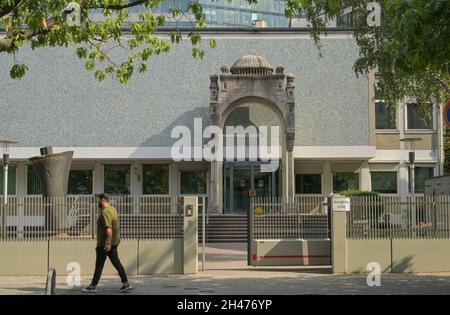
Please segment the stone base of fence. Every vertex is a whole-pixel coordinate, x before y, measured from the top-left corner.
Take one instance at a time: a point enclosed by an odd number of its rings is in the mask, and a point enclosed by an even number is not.
[[[287,239],[285,240],[253,240],[251,257],[253,266],[313,266],[330,266],[331,262],[330,247],[330,239],[320,239],[316,240],[310,239],[306,240],[300,239]]]
[[[0,260],[0,276],[46,276],[49,268],[55,268],[59,277],[78,272],[82,275],[92,275],[95,267],[95,250],[96,242],[92,240],[49,240],[47,241],[0,241],[0,252],[4,254]],[[183,256],[183,240],[122,240],[118,249],[121,261],[128,275],[175,274],[184,273]],[[104,275],[113,275],[117,274],[108,259],[103,272]]]

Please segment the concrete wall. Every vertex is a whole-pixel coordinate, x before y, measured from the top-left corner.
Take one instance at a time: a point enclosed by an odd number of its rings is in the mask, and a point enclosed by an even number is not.
[[[3,256],[0,260],[0,276],[12,275],[17,276],[46,276],[49,267],[55,268],[58,275],[66,275],[73,270],[65,270],[71,262],[79,263],[81,275],[92,275],[95,267],[95,240],[51,240],[49,241],[0,241],[0,252]],[[129,275],[171,274],[184,272],[183,257],[183,240],[148,240],[144,241],[132,240],[122,240],[118,249],[121,261]],[[111,263],[107,259],[103,274],[117,274]]]
[[[299,34],[289,33],[280,35],[244,33],[204,35],[203,47],[207,50],[204,60],[196,60],[191,57],[192,46],[186,40],[174,46],[172,52],[151,58],[149,72],[143,75],[137,74],[128,85],[122,85],[111,78],[101,83],[94,78],[94,74],[86,71],[83,62],[77,58],[74,47],[64,48],[49,48],[34,50],[25,47],[16,55],[19,61],[29,64],[29,71],[23,80],[16,81],[9,78],[9,71],[14,59],[4,53],[0,58],[0,72],[2,76],[0,107],[3,122],[0,126],[1,137],[18,140],[21,147],[40,147],[46,143],[58,147],[171,147],[175,140],[170,137],[174,126],[183,125],[193,128],[194,117],[203,118],[205,128],[209,120],[210,74],[220,74],[220,67],[224,64],[231,66],[239,57],[249,54],[259,54],[266,57],[273,67],[283,63],[287,72],[296,75],[296,124],[297,128],[296,145],[301,146],[369,145],[368,110],[368,79],[364,76],[356,77],[352,67],[358,56],[358,50],[351,33],[330,34],[322,39],[322,58],[308,33]],[[207,39],[212,36],[217,40],[217,49],[207,48]],[[113,55],[119,55],[123,51],[119,49]],[[104,121],[110,122],[107,126],[101,127]],[[321,127],[325,119],[327,128]],[[41,128],[44,121],[46,128]]]
[[[330,240],[299,240],[257,240],[252,242],[252,247],[251,257],[253,266],[270,266],[279,265],[289,266],[293,265],[318,266],[327,266],[331,264],[330,245]]]

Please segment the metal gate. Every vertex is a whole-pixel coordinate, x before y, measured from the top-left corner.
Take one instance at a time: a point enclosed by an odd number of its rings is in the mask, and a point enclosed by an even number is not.
[[[327,266],[331,264],[331,254],[330,231],[326,196],[296,196],[293,202],[287,203],[281,198],[253,198],[250,208],[248,220],[249,224],[248,257],[248,265],[259,266]]]

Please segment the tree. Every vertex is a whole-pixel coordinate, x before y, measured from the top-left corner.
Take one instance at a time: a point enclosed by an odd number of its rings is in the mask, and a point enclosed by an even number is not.
[[[179,43],[182,39],[181,33],[175,29],[171,34],[170,40],[165,40],[153,35],[157,30],[166,23],[166,16],[153,14],[151,10],[167,0],[5,0],[0,3],[0,22],[7,35],[0,39],[0,53],[16,54],[25,44],[29,44],[33,50],[38,48],[75,45],[78,57],[85,60],[86,69],[94,72],[97,80],[105,80],[108,74],[114,76],[122,83],[127,83],[135,71],[143,72],[147,71],[147,62],[153,55],[169,52],[172,43]],[[198,47],[202,36],[194,29],[204,28],[206,24],[201,5],[196,1],[189,1],[187,13],[175,6],[170,9],[171,18],[177,19],[184,17],[192,19],[193,29],[187,36],[193,46],[192,53],[195,58],[202,58],[205,52]],[[24,76],[28,68],[26,64],[15,63],[10,72],[10,76],[15,79],[19,79]],[[140,6],[149,9],[139,15],[139,20],[129,23],[129,8]],[[124,60],[118,61],[110,57],[113,49],[124,49],[128,51]],[[100,21],[92,21],[92,12],[100,12],[104,19]],[[72,23],[76,17],[73,13],[79,13],[80,25]],[[129,39],[125,41],[123,35],[126,28]],[[210,46],[215,47],[215,40],[210,40]]]

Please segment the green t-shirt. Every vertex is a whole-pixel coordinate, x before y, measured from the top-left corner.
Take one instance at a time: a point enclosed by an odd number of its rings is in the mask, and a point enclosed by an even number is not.
[[[104,247],[106,240],[106,232],[107,228],[112,228],[112,240],[111,245],[118,245],[120,241],[120,235],[119,220],[117,212],[115,208],[111,206],[109,206],[102,210],[97,220],[97,247]]]

